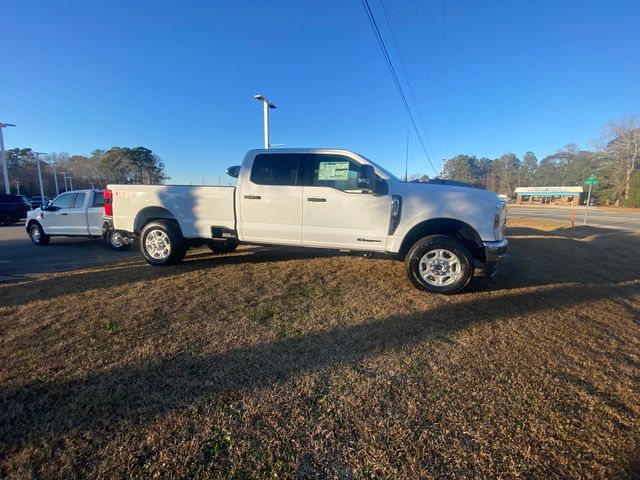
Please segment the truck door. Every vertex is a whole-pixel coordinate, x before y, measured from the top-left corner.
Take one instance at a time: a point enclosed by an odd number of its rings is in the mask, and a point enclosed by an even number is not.
[[[65,218],[62,222],[60,233],[66,235],[87,235],[88,233],[86,210],[85,202],[87,195],[84,191],[81,193],[76,193],[73,204],[69,208],[65,209],[65,212],[60,214],[61,218]]]
[[[303,187],[298,182],[299,170],[299,154],[275,153],[273,154],[259,154],[254,158],[250,172],[246,174],[239,188],[239,227],[241,231],[243,241],[261,243],[266,243],[292,245],[301,245],[302,227],[302,193]]]
[[[90,204],[88,205],[87,212],[88,232],[90,235],[99,236],[102,234],[102,219],[104,212],[104,192],[100,191],[98,192],[93,192],[93,197]]]
[[[67,230],[67,219],[70,209],[73,207],[76,194],[74,193],[65,193],[55,198],[47,210],[42,212],[45,233],[52,235],[65,235]]]
[[[382,179],[377,180],[377,193],[369,193],[358,187],[357,178],[360,164],[348,156],[333,154],[302,154],[302,159],[304,188],[303,193],[303,217],[302,242],[304,246],[315,247],[338,247],[349,249],[371,251],[385,251],[391,211],[391,200],[386,182]]]

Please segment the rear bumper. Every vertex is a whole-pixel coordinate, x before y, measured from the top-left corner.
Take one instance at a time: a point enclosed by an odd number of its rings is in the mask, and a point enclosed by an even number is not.
[[[485,251],[485,258],[487,263],[491,262],[495,262],[500,260],[506,257],[507,253],[508,242],[506,238],[504,240],[492,242],[483,242],[484,247]]]

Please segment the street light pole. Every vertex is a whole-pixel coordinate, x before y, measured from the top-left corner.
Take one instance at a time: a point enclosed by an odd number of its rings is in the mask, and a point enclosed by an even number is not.
[[[40,153],[38,152],[34,152],[37,168],[38,177],[39,181],[39,185],[41,196],[42,201],[44,202],[44,195],[42,177],[41,172],[40,161],[39,157]]]
[[[4,180],[5,193],[10,195],[10,189],[6,159],[5,152],[3,137],[3,128],[8,127],[14,127],[17,125],[5,123],[0,122],[0,154],[2,165],[3,174]]]
[[[56,193],[56,196],[60,195],[59,194],[59,190],[57,176],[56,166],[56,162],[55,159],[53,163],[51,163],[51,164],[53,171],[54,181]]]
[[[254,98],[263,103],[264,132],[264,149],[270,149],[269,136],[269,112],[268,114],[270,108],[274,109],[277,108],[275,104],[271,103],[267,98],[259,94],[254,96]]]

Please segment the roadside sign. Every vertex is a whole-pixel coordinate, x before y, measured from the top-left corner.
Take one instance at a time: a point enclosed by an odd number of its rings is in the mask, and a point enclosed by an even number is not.
[[[591,195],[592,187],[596,185],[597,185],[597,181],[596,176],[592,174],[585,182],[585,184],[589,186],[588,194],[587,198],[584,218],[584,222],[585,226],[588,222],[588,212]]]
[[[595,176],[593,175],[591,175],[585,182],[586,185],[593,186],[597,185],[597,180]]]

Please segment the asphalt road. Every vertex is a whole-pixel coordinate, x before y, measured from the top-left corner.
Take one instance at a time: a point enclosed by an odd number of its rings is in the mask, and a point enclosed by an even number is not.
[[[38,274],[90,267],[138,256],[138,251],[135,245],[129,250],[122,252],[113,251],[106,241],[99,239],[53,237],[49,245],[39,247],[32,244],[25,230],[23,222],[16,225],[0,227],[0,280],[6,280],[14,278],[37,276]]]
[[[640,211],[634,210],[611,209],[600,207],[589,207],[588,214],[588,224],[596,227],[640,231]],[[570,222],[571,216],[570,207],[546,206],[524,206],[510,205],[508,208],[508,217],[526,217],[540,219],[554,220]],[[584,220],[585,211],[585,207],[580,206],[575,208],[575,225],[582,225]]]

